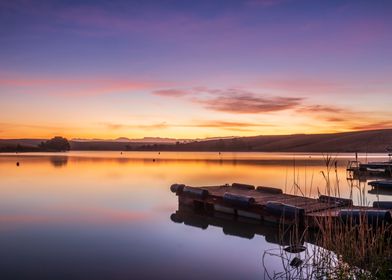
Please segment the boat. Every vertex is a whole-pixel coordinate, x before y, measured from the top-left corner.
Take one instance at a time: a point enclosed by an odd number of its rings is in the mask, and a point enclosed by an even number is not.
[[[354,161],[349,161],[346,169],[349,175],[350,174],[354,176],[348,176],[350,177],[356,176],[357,177],[366,177],[370,176],[387,177],[392,177],[392,154],[391,154],[389,149],[387,149],[389,158],[387,161],[371,162],[366,163],[362,163],[358,160],[358,156],[356,153],[356,157]]]

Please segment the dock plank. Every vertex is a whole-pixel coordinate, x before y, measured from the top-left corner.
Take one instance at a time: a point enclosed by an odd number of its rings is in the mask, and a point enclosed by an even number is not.
[[[325,220],[329,218],[335,219],[339,216],[339,212],[343,209],[361,210],[365,211],[370,210],[377,210],[376,208],[363,206],[344,206],[341,199],[331,197],[329,201],[322,200],[296,195],[265,191],[266,190],[247,189],[244,187],[235,187],[228,185],[221,185],[219,186],[205,186],[197,188],[188,186],[186,187],[193,190],[190,197],[188,188],[184,193],[175,191],[182,203],[195,207],[198,205],[198,207],[216,209],[225,209],[226,212],[236,215],[240,215],[244,213],[249,213],[246,215],[255,217],[261,220],[264,218],[270,219],[273,214],[272,207],[282,207],[290,210],[278,210],[281,211],[289,211],[288,214],[293,215],[298,210],[303,211],[303,219],[309,225],[317,225],[318,221]],[[239,197],[239,200],[232,201],[228,201],[223,198],[226,192]],[[286,222],[296,222],[294,218]],[[278,203],[271,207],[270,202]],[[275,218],[279,221],[279,214]],[[199,192],[201,188],[205,192]],[[252,199],[252,203],[248,202]]]

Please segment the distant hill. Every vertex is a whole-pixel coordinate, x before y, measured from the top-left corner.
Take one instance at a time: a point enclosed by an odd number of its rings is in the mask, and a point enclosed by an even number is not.
[[[13,152],[17,151],[24,152],[33,152],[38,151],[38,145],[42,142],[47,140],[45,139],[0,139],[0,152]]]
[[[42,142],[46,141],[48,139],[29,139],[25,138],[27,139],[0,139],[0,147],[3,146],[15,146],[19,144],[19,145],[24,146],[37,146]]]
[[[253,151],[276,152],[352,152],[356,151],[361,152],[386,152],[386,148],[392,147],[392,129],[380,130],[362,131],[328,134],[306,134],[267,136],[241,137],[229,139],[225,139],[202,141],[197,141],[189,143],[173,145],[143,146],[144,150],[165,150],[188,151]]]
[[[76,138],[71,140],[71,141],[76,142],[122,142],[143,143],[165,143],[167,144],[179,142],[193,141],[193,139],[179,139],[171,138],[151,137],[146,137],[139,139],[132,139],[125,137],[119,137],[115,139],[84,139]]]
[[[278,135],[243,137],[214,138],[199,140],[179,139],[147,137],[142,139],[130,139],[122,137],[114,140],[100,140],[76,139],[70,141],[71,150],[109,150],[122,151],[126,150],[147,151],[251,151],[274,152],[367,152],[377,152],[384,153],[388,147],[392,147],[392,129],[385,129],[383,130],[374,130],[327,134],[307,134],[285,135]],[[20,145],[24,147],[31,148],[36,147],[46,139],[4,139],[0,141],[0,150],[6,151],[5,147]]]

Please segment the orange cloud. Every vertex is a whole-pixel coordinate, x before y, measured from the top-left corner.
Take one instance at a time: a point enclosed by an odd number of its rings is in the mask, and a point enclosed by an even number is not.
[[[257,129],[268,127],[274,127],[274,125],[266,123],[239,122],[217,120],[208,120],[204,121],[197,121],[190,123],[185,123],[181,124],[177,123],[171,124],[165,122],[161,123],[156,123],[140,125],[125,124],[115,123],[100,123],[108,129],[114,130],[127,129],[134,129],[153,130],[158,129],[181,128],[215,128],[233,131],[246,132],[257,131]]]
[[[133,129],[164,129],[170,127],[164,122],[160,123],[146,124],[135,125],[131,124],[109,123],[101,123],[108,129],[115,130],[128,128]]]
[[[359,125],[352,127],[353,130],[369,130],[386,129],[392,129],[392,121],[383,121],[379,122],[371,123]]]
[[[308,115],[313,118],[327,122],[334,123],[347,130],[362,130],[383,129],[387,129],[392,128],[392,121],[383,121],[382,119],[388,118],[389,113],[385,112],[379,112],[375,115],[374,113],[370,115],[368,112],[364,112],[347,109],[335,106],[317,105],[309,105],[296,109],[296,112]]]
[[[246,122],[242,122],[222,121],[216,121],[210,120],[212,121],[207,121],[198,123],[191,126],[203,127],[207,127],[214,128],[214,127],[219,128],[228,128],[247,127],[252,127],[271,126],[267,124],[258,124]]]

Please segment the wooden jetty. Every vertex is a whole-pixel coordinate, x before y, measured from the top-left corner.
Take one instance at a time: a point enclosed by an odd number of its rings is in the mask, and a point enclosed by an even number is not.
[[[218,212],[232,215],[256,221],[264,221],[287,225],[291,225],[295,224],[312,228],[319,228],[321,224],[326,223],[331,220],[336,221],[341,221],[345,223],[360,223],[365,222],[373,226],[378,226],[392,223],[392,202],[385,201],[381,204],[374,204],[373,207],[367,207],[353,206],[353,200],[322,195],[317,199],[310,198],[288,194],[284,194],[281,189],[261,186],[257,188],[252,185],[234,183],[231,185],[226,185],[202,187],[193,187],[182,184],[173,184],[170,189],[174,193],[178,196],[179,201],[179,205],[190,207],[194,209],[202,209],[208,212]]]

